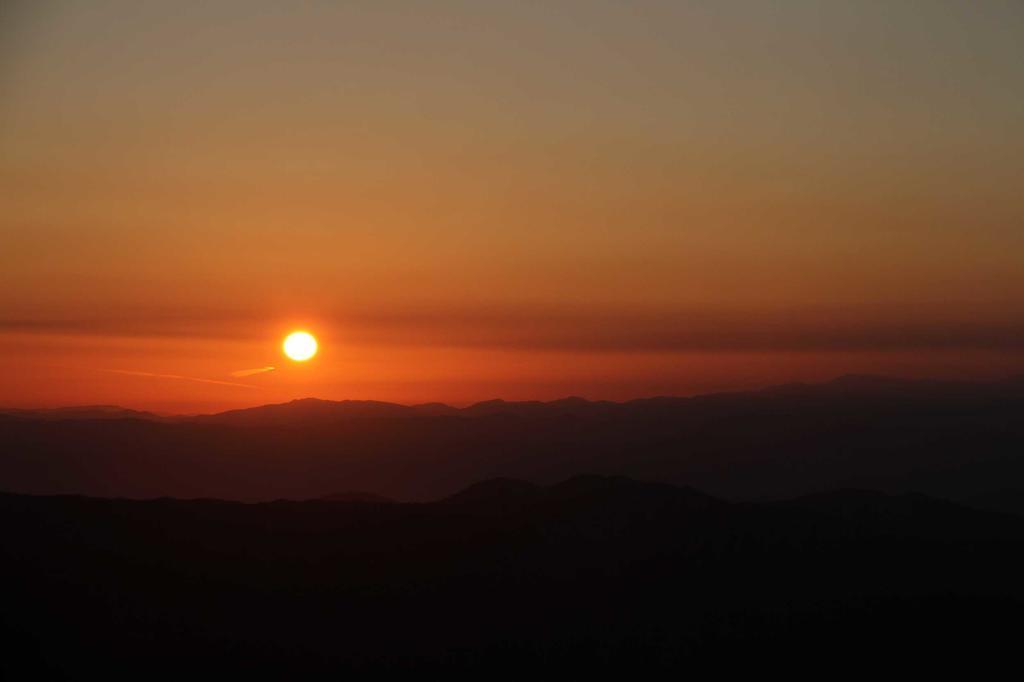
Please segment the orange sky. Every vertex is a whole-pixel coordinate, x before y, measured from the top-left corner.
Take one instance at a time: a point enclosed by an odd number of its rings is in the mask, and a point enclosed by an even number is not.
[[[465,402],[484,398],[627,397],[723,389],[857,372],[993,377],[1024,371],[1024,36],[1024,9],[1019,3],[661,2],[439,3],[81,2],[5,2],[0,41],[0,406],[112,403],[170,411],[199,411],[303,397]],[[300,325],[321,336],[322,353],[308,365],[289,364],[278,352],[283,333]],[[231,371],[267,365],[279,370],[237,381]]]

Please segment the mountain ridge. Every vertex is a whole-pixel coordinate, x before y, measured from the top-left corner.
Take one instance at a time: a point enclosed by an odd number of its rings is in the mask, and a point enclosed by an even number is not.
[[[852,643],[869,654],[866,673],[874,673],[880,660],[920,669],[924,660],[949,668],[948,649],[972,670],[998,656],[994,670],[1015,664],[1016,630],[1005,626],[1024,617],[1024,520],[926,498],[843,491],[772,503],[724,503],[710,507],[693,506],[685,490],[616,476],[581,475],[546,486],[547,495],[526,504],[496,504],[494,496],[521,483],[479,481],[476,501],[385,504],[315,500],[248,504],[219,500],[114,500],[95,497],[0,495],[0,570],[11,589],[0,630],[9,646],[0,668],[14,679],[34,679],[40,670],[57,670],[55,677],[129,677],[159,660],[153,679],[180,679],[198,670],[237,674],[239,660],[259,669],[258,679],[396,672],[512,672],[523,678],[542,670],[566,677],[607,673],[644,678],[720,667],[740,650],[745,673],[762,674],[767,664],[793,671],[800,661],[811,677],[850,657]]]
[[[573,395],[546,401],[538,400],[511,401],[500,398],[486,399],[459,408],[442,402],[405,404],[386,401],[347,399],[338,400],[308,397],[199,415],[172,414],[166,415],[114,405],[87,405],[50,408],[0,408],[0,415],[26,419],[141,419],[157,421],[246,424],[264,419],[275,424],[292,418],[304,421],[333,418],[425,417],[448,416],[476,417],[503,414],[517,415],[572,414],[628,410],[643,406],[677,406],[741,398],[756,398],[781,394],[814,395],[829,392],[862,392],[899,390],[972,389],[1002,389],[1014,391],[1024,388],[1024,375],[993,381],[968,381],[922,378],[910,378],[865,374],[846,374],[821,382],[801,382],[770,385],[755,389],[702,393],[686,396],[661,395],[641,397],[621,401],[595,400]]]
[[[649,398],[617,403],[568,398],[548,403],[488,401],[469,410],[438,405],[404,406],[374,401],[324,401],[309,399],[185,420],[0,418],[0,489],[26,493],[78,493],[114,497],[215,497],[240,500],[307,499],[347,490],[366,490],[395,499],[430,500],[485,478],[506,477],[551,484],[581,472],[687,485],[725,499],[769,499],[842,487],[925,493],[956,500],[984,494],[1024,480],[1024,383],[893,382],[859,377],[830,384],[774,387],[760,391],[711,394],[686,398]]]

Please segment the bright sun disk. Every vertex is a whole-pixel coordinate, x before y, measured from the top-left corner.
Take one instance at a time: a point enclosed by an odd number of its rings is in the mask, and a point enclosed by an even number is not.
[[[288,335],[284,341],[283,346],[283,351],[286,356],[295,361],[305,361],[310,359],[317,353],[318,347],[316,339],[310,333],[303,331],[297,331]]]

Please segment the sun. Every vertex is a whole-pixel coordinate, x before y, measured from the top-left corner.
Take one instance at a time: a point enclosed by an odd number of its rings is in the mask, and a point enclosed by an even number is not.
[[[317,354],[318,344],[314,336],[307,332],[303,331],[295,331],[287,336],[283,343],[283,351],[286,356],[295,361],[303,362],[308,360]]]

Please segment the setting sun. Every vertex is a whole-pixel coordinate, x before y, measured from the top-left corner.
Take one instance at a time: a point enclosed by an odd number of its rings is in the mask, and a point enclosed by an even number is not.
[[[317,354],[318,344],[315,338],[307,332],[301,331],[297,331],[292,333],[284,340],[283,347],[284,354],[291,359],[297,361],[307,361]]]

